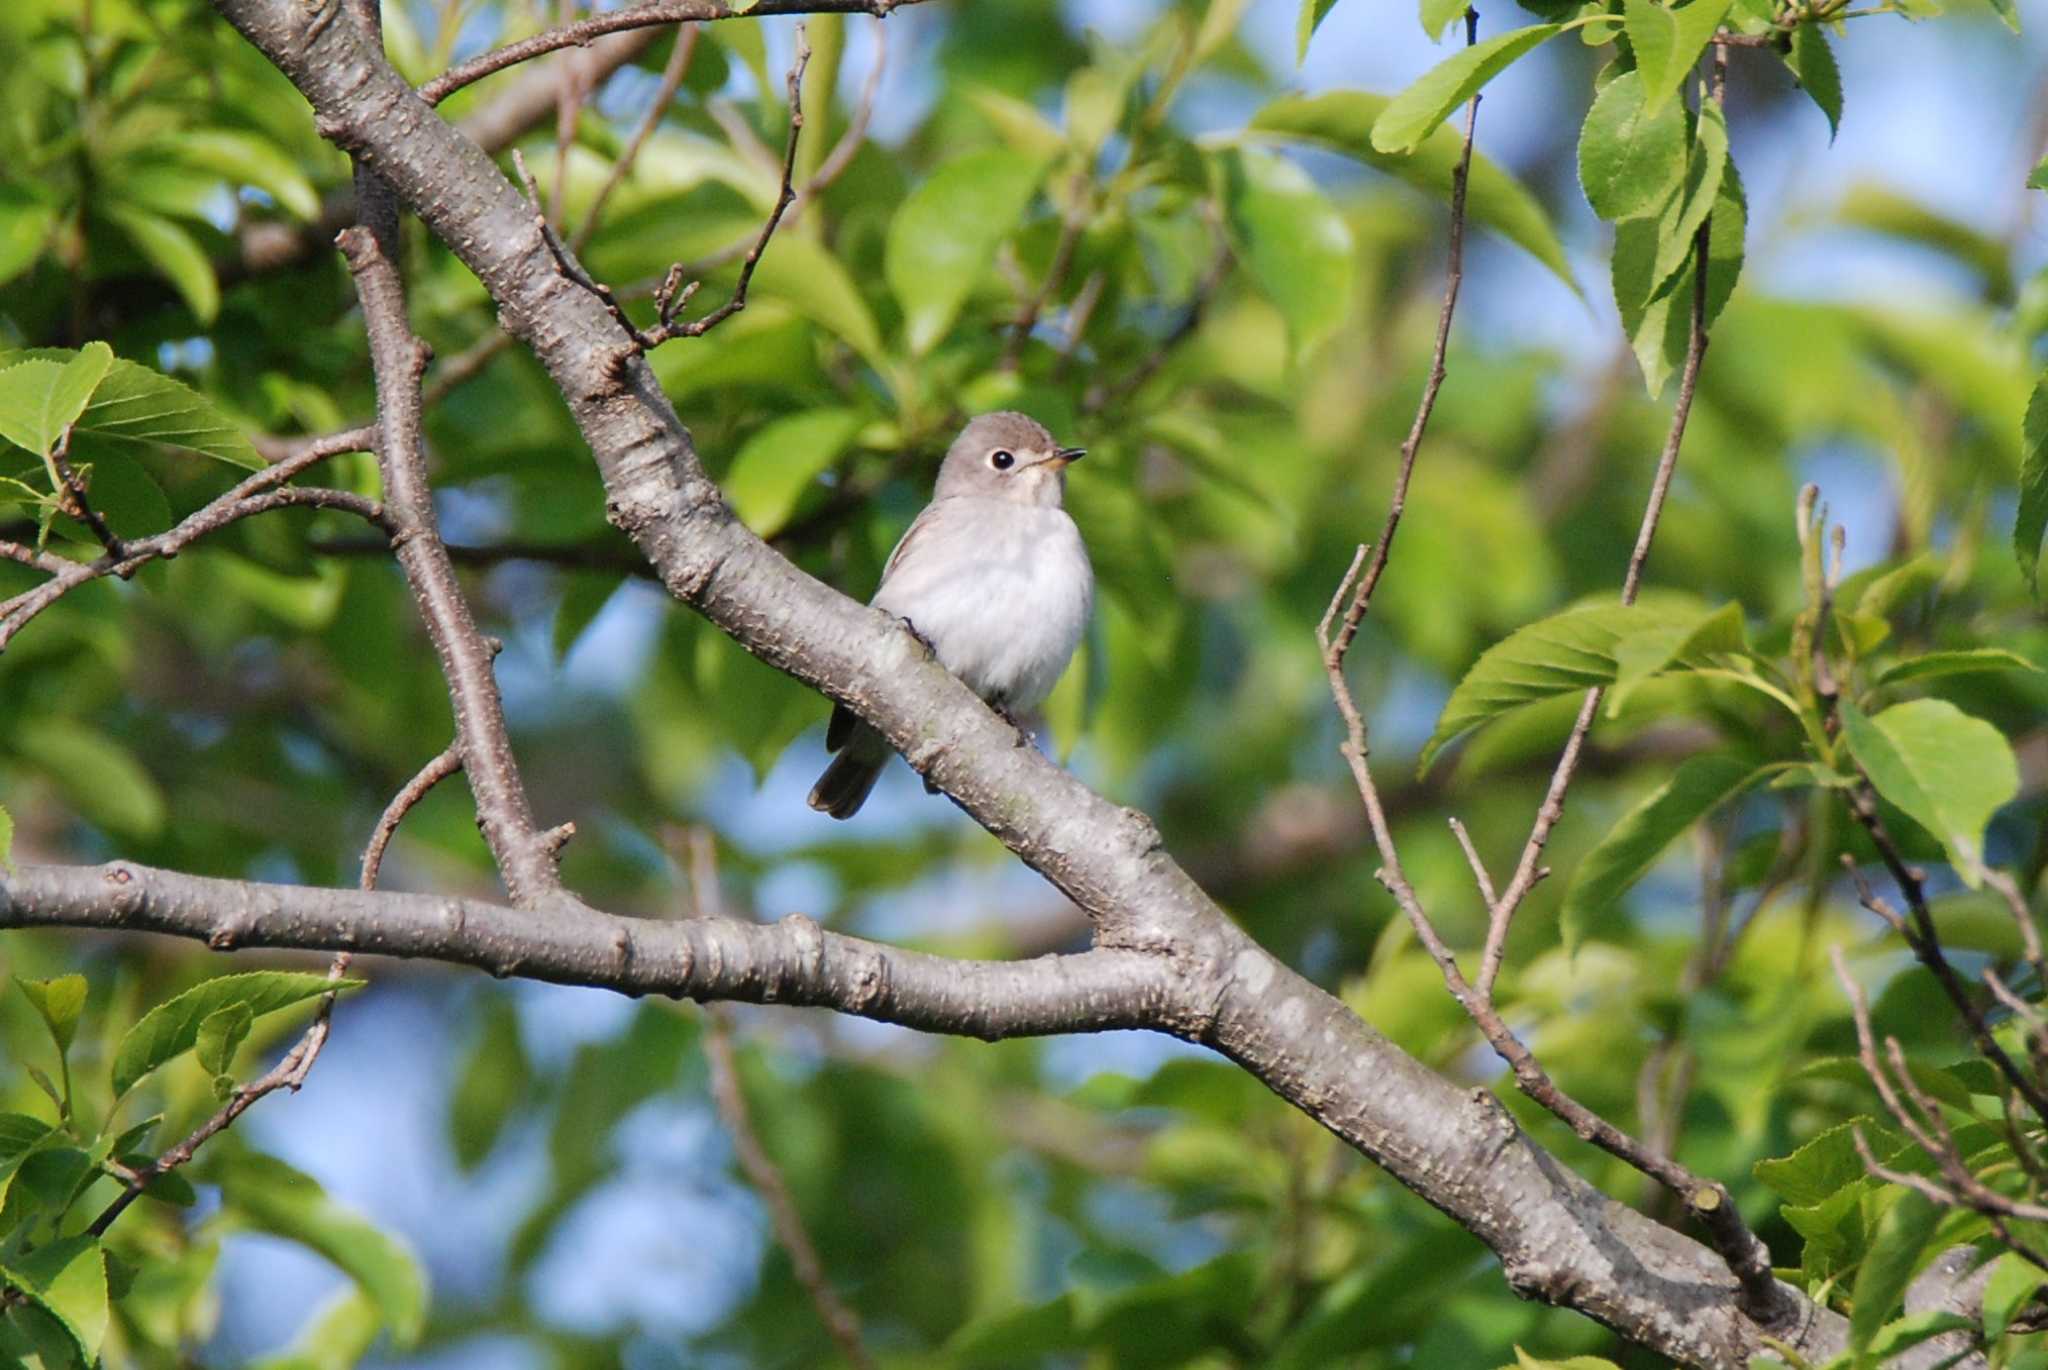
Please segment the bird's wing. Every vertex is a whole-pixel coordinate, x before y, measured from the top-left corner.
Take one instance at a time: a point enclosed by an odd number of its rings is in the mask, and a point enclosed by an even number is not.
[[[881,582],[884,587],[921,537],[937,520],[942,505],[935,501],[924,508],[899,540],[885,564]]]

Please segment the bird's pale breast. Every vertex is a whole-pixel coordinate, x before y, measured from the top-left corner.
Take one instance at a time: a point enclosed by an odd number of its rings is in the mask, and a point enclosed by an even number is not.
[[[877,607],[909,620],[933,647],[941,663],[982,696],[1017,711],[1033,708],[1045,699],[1067,665],[1085,629],[1092,602],[1092,574],[1080,535],[1072,519],[1060,509],[1001,500],[962,497],[940,501],[929,507],[905,539],[874,601]]]

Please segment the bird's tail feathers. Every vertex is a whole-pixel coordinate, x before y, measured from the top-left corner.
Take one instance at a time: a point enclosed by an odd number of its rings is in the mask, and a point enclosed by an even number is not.
[[[878,735],[861,725],[846,739],[846,743],[818,780],[808,796],[809,806],[840,820],[850,819],[859,811],[874,787],[889,758],[889,751]]]

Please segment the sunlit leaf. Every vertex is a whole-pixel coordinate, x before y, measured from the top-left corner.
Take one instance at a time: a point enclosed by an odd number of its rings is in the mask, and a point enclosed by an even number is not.
[[[1647,102],[1644,78],[1637,73],[1623,73],[1601,91],[1589,111],[1580,136],[1578,155],[1580,183],[1590,205],[1603,219],[1616,220],[1634,217],[1659,206],[1686,175],[1688,149],[1686,115],[1681,106],[1666,103],[1654,111]],[[1632,9],[1638,5],[1666,14],[1654,0],[1633,0]]]
[[[746,524],[762,537],[772,537],[785,526],[804,493],[821,474],[830,469],[862,424],[860,412],[847,409],[820,409],[775,420],[744,443],[722,483],[728,502]]]
[[[1944,1210],[1916,1191],[1900,1188],[1892,1204],[1879,1221],[1872,1244],[1854,1280],[1851,1319],[1851,1347],[1859,1351],[1869,1347],[1900,1304],[1908,1284],[1928,1252],[1927,1247]]]
[[[63,1326],[88,1366],[96,1362],[110,1319],[104,1255],[95,1237],[83,1234],[51,1241],[0,1266],[0,1276],[50,1314]]]
[[[103,342],[93,342],[62,360],[38,357],[15,362],[0,370],[0,436],[40,456],[52,453],[64,431],[76,423],[115,360],[111,348]]]
[[[127,359],[115,360],[76,423],[76,433],[83,438],[162,448],[208,457],[251,470],[260,469],[266,464],[246,435],[209,399],[183,383]],[[25,359],[69,361],[75,354],[59,348],[0,352],[0,369]]]
[[[2015,552],[2028,584],[2038,597],[2039,591],[2039,562],[2044,531],[2048,531],[2048,377],[2044,377],[2033,391],[2026,408],[2023,430],[2023,464],[2019,480],[2019,501],[2013,537]]]
[[[1224,153],[1217,160],[1227,227],[1252,277],[1285,317],[1297,353],[1313,347],[1342,323],[1351,302],[1353,242],[1344,218],[1301,168],[1270,153],[1249,149]]]
[[[101,731],[67,718],[46,718],[13,739],[14,750],[50,775],[80,814],[110,830],[147,837],[161,831],[167,807],[160,786],[130,749]]]
[[[211,260],[189,231],[167,217],[117,202],[100,205],[98,211],[119,229],[140,254],[177,290],[201,325],[211,323],[219,310],[219,288]]]
[[[1463,140],[1456,131],[1442,126],[1408,155],[1383,154],[1371,144],[1371,131],[1388,103],[1388,97],[1361,91],[1334,91],[1312,96],[1285,96],[1266,105],[1251,120],[1250,129],[1332,148],[1448,202]],[[1475,150],[1470,166],[1466,198],[1468,218],[1524,248],[1573,288],[1577,288],[1557,234],[1542,203],[1510,173]]]
[[[1315,33],[1335,4],[1337,0],[1299,0],[1296,37],[1297,63],[1305,59],[1306,52]]]
[[[1784,58],[1801,86],[1828,120],[1831,138],[1838,132],[1843,106],[1843,94],[1839,68],[1822,26],[1812,23],[1802,23],[1793,30],[1790,49]]]
[[[203,1024],[220,1010],[238,1004],[256,1018],[329,992],[344,992],[361,987],[359,980],[332,980],[325,974],[269,971],[226,975],[207,980],[148,1011],[122,1038],[115,1051],[112,1067],[113,1094],[123,1096],[137,1083],[196,1044]]]
[[[970,291],[988,268],[1002,239],[1015,229],[1038,186],[1044,165],[1007,150],[986,150],[966,155],[941,167],[907,198],[890,224],[883,270],[891,289],[904,308],[908,348],[917,355],[929,351],[951,327]]]
[[[14,976],[16,986],[35,1008],[47,1027],[60,1052],[68,1052],[87,997],[88,987],[86,977],[76,973],[40,980]]]
[[[1732,0],[1694,0],[1673,8],[1654,0],[1625,0],[1624,15],[1627,35],[1635,53],[1647,114],[1656,115],[1683,86],[1686,75],[1694,68],[1704,48],[1731,8]]]
[[[2001,648],[1980,648],[1930,652],[1895,663],[1879,673],[1876,684],[1891,685],[1913,680],[1959,674],[2011,671],[2041,672],[2043,667],[2012,651]]]
[[[1447,58],[1393,98],[1373,128],[1372,145],[1383,153],[1412,153],[1449,115],[1507,66],[1562,30],[1562,25],[1546,24],[1518,29],[1464,49]]]
[[[1840,704],[1843,738],[1877,791],[1940,840],[1963,879],[1974,889],[1982,879],[1982,834],[1993,813],[2018,794],[2019,774],[2011,746],[1996,728],[1940,699],[1922,699],[1899,704],[1868,718],[1846,698]]]

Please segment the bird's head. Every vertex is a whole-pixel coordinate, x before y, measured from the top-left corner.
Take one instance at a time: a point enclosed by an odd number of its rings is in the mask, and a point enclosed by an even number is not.
[[[1040,423],[1021,413],[1003,411],[972,418],[950,448],[942,464],[935,491],[935,499],[965,496],[1001,499],[1032,505],[1059,507],[1063,495],[1065,467],[1085,454],[1080,448],[1061,447]]]

